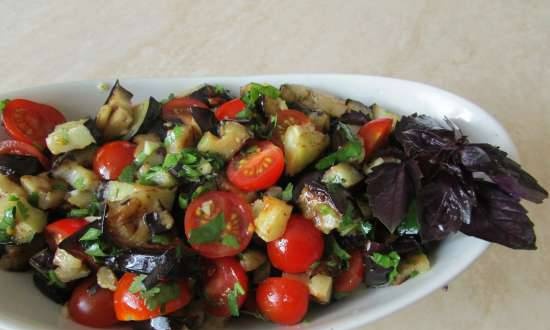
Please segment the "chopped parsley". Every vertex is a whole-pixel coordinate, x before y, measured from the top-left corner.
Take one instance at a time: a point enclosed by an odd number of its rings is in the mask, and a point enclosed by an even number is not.
[[[205,243],[218,242],[221,238],[222,233],[225,226],[224,215],[220,211],[213,219],[206,223],[198,227],[191,230],[189,238],[189,242],[192,244],[201,244]]]
[[[366,220],[360,218],[354,218],[354,206],[350,203],[346,206],[346,210],[342,218],[342,220],[337,229],[341,236],[346,236],[352,234],[356,234],[358,233],[363,235],[367,235],[371,232],[372,228],[372,224]]]
[[[89,228],[79,240],[82,241],[88,241],[95,240],[99,239],[102,234],[101,230],[100,230],[96,228]]]
[[[5,210],[3,214],[2,219],[0,222],[0,242],[9,242],[13,232],[15,224],[16,207],[15,206]]]
[[[18,211],[23,219],[27,219],[29,215],[29,207],[24,204],[19,198],[17,195],[13,195],[13,194],[9,196],[8,200],[14,202],[16,202],[16,207]]]
[[[293,196],[293,190],[294,188],[292,183],[290,182],[289,182],[282,192],[282,196],[281,196],[284,201],[291,201]]]
[[[199,182],[213,178],[214,178],[224,165],[224,161],[220,156],[201,152],[192,148],[187,148],[176,154],[168,154],[163,161],[162,168],[167,170],[178,178],[182,179],[189,182]]]
[[[387,254],[376,253],[376,252],[370,257],[373,262],[382,267],[388,269],[392,269],[388,276],[388,281],[390,284],[393,283],[398,273],[397,267],[398,267],[400,261],[400,257],[398,253],[394,251]]]
[[[234,248],[239,248],[240,244],[236,237],[234,235],[230,234],[225,234],[227,235],[223,235],[222,238],[221,243],[226,246],[228,246]]]
[[[73,183],[72,185],[78,190],[84,190],[86,186],[85,185],[85,181],[83,177],[78,177]]]
[[[243,288],[239,282],[235,282],[233,289],[228,293],[227,298],[228,308],[232,316],[239,316],[239,312],[238,297],[246,294],[245,290]]]
[[[175,98],[175,94],[174,93],[170,93],[167,98],[161,100],[161,103],[164,104],[168,103],[170,101]]]
[[[149,289],[146,288],[143,282],[147,275],[137,275],[134,279],[128,290],[131,293],[140,295],[144,301],[148,310],[153,311],[159,308],[163,312],[167,303],[179,297],[181,293],[179,285],[174,282],[161,282]]]
[[[401,223],[396,229],[398,236],[411,235],[415,235],[419,233],[420,225],[418,221],[416,201],[413,201],[409,207],[409,209],[405,217]]]
[[[132,164],[125,166],[124,168],[120,174],[117,180],[123,182],[130,183],[134,182],[134,176],[137,169],[136,165]]]
[[[168,131],[164,141],[164,145],[167,146],[171,145],[176,143],[176,142],[181,136],[183,132],[183,127],[180,125],[176,125],[174,128]]]
[[[219,94],[224,94],[226,91],[223,85],[219,84],[216,84],[214,87],[214,91]]]
[[[30,204],[34,207],[38,207],[39,203],[39,196],[38,192],[34,191],[30,193],[28,199],[27,199],[29,203]]]
[[[54,270],[50,270],[46,273],[48,281],[48,285],[55,286],[61,288],[65,288],[66,286],[58,277]]]
[[[8,99],[2,99],[4,100],[0,100],[0,113],[4,113],[3,112],[7,104],[10,100]]]
[[[87,209],[72,209],[66,214],[70,217],[79,218],[83,218],[89,215],[89,210]]]
[[[326,156],[320,160],[314,165],[317,170],[324,170],[338,163],[345,162],[356,161],[361,160],[364,156],[364,150],[362,142],[353,134],[347,125],[339,123],[336,129],[343,135],[347,142],[341,147],[336,151]]]
[[[169,237],[165,235],[155,234],[152,237],[151,242],[155,244],[167,245],[171,242]]]
[[[350,254],[341,247],[333,236],[329,236],[327,240],[327,248],[328,256],[330,260],[326,263],[330,266],[335,267],[339,269],[349,269],[349,261],[351,258]]]

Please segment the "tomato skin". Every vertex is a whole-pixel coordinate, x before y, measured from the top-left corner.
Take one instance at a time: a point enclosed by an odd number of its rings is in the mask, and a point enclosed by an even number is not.
[[[303,319],[307,312],[309,304],[309,291],[308,287],[299,281],[288,278],[272,278],[265,279],[258,287],[256,293],[256,301],[260,311],[266,318],[274,322],[285,325],[292,325],[298,323]]]
[[[224,191],[212,191],[204,194],[192,201],[188,207],[185,214],[184,224],[186,237],[189,239],[193,229],[198,227],[206,222],[211,220],[221,212],[223,212],[226,225],[223,233],[233,235],[239,243],[239,247],[233,247],[225,245],[220,242],[216,242],[197,244],[191,244],[191,247],[204,257],[211,258],[218,258],[236,255],[244,250],[249,244],[254,232],[252,207],[240,196]],[[201,211],[201,207],[205,202],[209,203],[212,201],[210,208],[210,214],[206,215]]]
[[[230,182],[238,188],[247,191],[256,191],[268,188],[276,183],[284,171],[284,153],[279,147],[268,141],[260,141],[250,145],[248,148],[252,148],[256,147],[258,151],[247,155],[239,154],[231,160],[227,168],[227,177]]]
[[[139,293],[132,293],[128,291],[134,279],[138,275],[131,273],[125,273],[119,281],[113,298],[114,304],[114,309],[116,314],[116,318],[121,321],[137,321],[150,319],[162,315],[169,314],[187,305],[190,301],[192,296],[188,284],[186,280],[180,280],[178,284],[180,288],[180,297],[166,303],[164,311],[161,313],[160,306],[153,310],[149,310]]]
[[[49,159],[38,149],[32,145],[21,141],[13,140],[5,140],[0,142],[0,154],[11,154],[18,155],[31,156],[37,158],[42,165],[45,169],[49,169],[50,165]]]
[[[45,140],[48,134],[54,130],[55,126],[66,121],[62,113],[49,105],[37,103],[26,99],[12,99],[6,105],[3,114],[3,122],[7,132],[14,139],[42,148],[46,146]]]
[[[350,253],[351,257],[348,269],[340,274],[335,278],[334,285],[334,292],[339,293],[349,293],[353,291],[359,287],[364,280],[365,266],[363,262],[363,257],[361,251],[355,250]]]
[[[282,146],[282,138],[286,130],[289,126],[296,125],[304,125],[310,123],[311,121],[308,116],[303,113],[299,111],[289,109],[287,110],[282,110],[277,113],[277,124],[276,129],[273,134],[272,140],[279,146]]]
[[[285,232],[281,238],[267,243],[267,250],[269,259],[276,268],[288,273],[299,273],[306,272],[312,264],[320,259],[323,254],[324,246],[323,234],[316,228],[312,222],[299,215],[293,214],[289,220]]]
[[[46,240],[52,249],[53,251],[58,246],[60,242],[78,231],[87,225],[88,223],[85,219],[69,218],[65,219],[61,219],[47,225],[45,231]]]
[[[364,146],[365,152],[365,160],[375,151],[386,144],[389,136],[392,130],[393,123],[393,119],[389,118],[380,118],[368,122],[363,125],[358,132],[358,135],[362,138]]]
[[[71,319],[80,324],[91,327],[102,328],[110,327],[118,323],[115,313],[113,302],[113,295],[112,291],[95,286],[96,282],[96,278],[92,277],[85,280],[75,288],[68,303],[68,309]]]
[[[219,106],[215,112],[215,116],[218,120],[235,119],[236,115],[246,107],[245,103],[239,98],[235,98],[222,104],[223,105]]]
[[[136,147],[134,144],[124,141],[113,141],[102,146],[96,153],[93,163],[93,168],[95,172],[105,180],[116,180],[126,166],[132,164]]]
[[[206,311],[213,315],[220,317],[229,317],[231,314],[228,305],[228,294],[233,290],[236,283],[238,282],[246,293],[237,297],[238,306],[241,307],[247,298],[249,286],[248,278],[245,271],[236,258],[232,257],[225,257],[212,260],[212,265],[207,269],[205,290],[206,304]]]
[[[208,109],[207,105],[198,99],[187,96],[185,97],[178,97],[174,98],[166,103],[162,107],[162,118],[165,120],[169,120],[178,119],[180,115],[184,112],[189,111],[192,107]]]

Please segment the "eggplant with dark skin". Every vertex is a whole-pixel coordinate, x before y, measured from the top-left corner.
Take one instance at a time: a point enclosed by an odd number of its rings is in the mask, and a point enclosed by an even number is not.
[[[191,114],[194,120],[197,124],[203,133],[208,131],[215,135],[219,136],[218,131],[219,122],[216,118],[213,111],[201,108],[191,107]]]
[[[136,134],[144,134],[150,131],[155,124],[155,123],[160,116],[162,111],[162,104],[152,97],[150,97],[149,100],[147,109],[145,115],[141,124]]]
[[[0,262],[0,269],[11,271],[26,271],[29,267],[29,260],[45,246],[45,241],[42,235],[38,235],[29,243],[18,245],[4,245],[0,246],[1,251]]]
[[[0,157],[0,173],[8,176],[12,176],[19,177],[25,175],[35,175],[43,171],[44,169],[40,162],[39,162],[37,158],[30,156],[18,155],[6,154],[2,154]]]
[[[53,261],[54,253],[50,250],[46,248],[34,255],[29,261],[29,262],[33,269],[33,281],[35,285],[39,290],[39,291],[51,300],[58,304],[63,304],[70,299],[72,289],[72,285],[67,285],[63,287],[58,286],[51,282],[48,276],[49,271],[54,269]]]
[[[192,92],[189,96],[198,100],[206,104],[211,108],[217,107],[226,102],[231,100],[231,96],[227,92],[226,90],[218,88],[214,86],[210,85],[205,85],[200,88]]]

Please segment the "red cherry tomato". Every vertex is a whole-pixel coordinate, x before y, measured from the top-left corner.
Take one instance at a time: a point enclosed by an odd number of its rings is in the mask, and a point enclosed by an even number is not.
[[[46,239],[53,251],[58,246],[60,242],[78,231],[87,225],[89,223],[83,219],[70,218],[65,219],[61,219],[47,225],[45,229],[45,233]]]
[[[140,293],[132,293],[128,291],[137,274],[125,273],[119,281],[114,296],[114,307],[117,319],[121,321],[134,321],[145,320],[171,313],[187,305],[191,299],[191,294],[186,280],[181,280],[177,283],[180,289],[180,296],[170,301],[164,306],[164,310],[161,312],[160,306],[153,310],[148,309]]]
[[[116,180],[126,166],[132,164],[136,147],[134,144],[124,141],[115,141],[103,145],[96,153],[93,164],[94,171],[104,179],[107,180]]]
[[[323,254],[324,246],[323,235],[314,225],[311,221],[304,218],[298,215],[292,215],[288,222],[285,232],[279,239],[267,243],[267,250],[269,258],[274,267],[288,273],[299,273],[307,271],[312,264],[320,259]]]
[[[207,305],[206,310],[211,314],[220,317],[230,317],[231,313],[228,306],[228,294],[234,290],[236,284],[239,283],[245,293],[237,295],[237,305],[241,307],[247,298],[248,288],[248,278],[243,268],[235,258],[231,257],[212,259],[212,264],[207,270],[205,290],[205,296]]]
[[[166,103],[162,107],[162,116],[164,120],[169,120],[180,119],[180,116],[184,113],[189,112],[190,109],[194,107],[197,108],[203,108],[208,109],[208,106],[200,100],[190,97],[180,97],[174,98]]]
[[[307,286],[299,281],[289,278],[284,278],[269,278],[263,281],[258,287],[256,293],[256,300],[260,311],[266,318],[274,322],[285,325],[292,325],[301,321],[307,313],[309,301],[309,290]]]
[[[232,184],[241,189],[247,191],[255,191],[265,189],[275,184],[282,174],[284,170],[284,155],[281,149],[269,141],[260,141],[250,145],[245,151],[235,156],[230,162],[227,168],[227,177]]]
[[[334,283],[334,291],[338,293],[349,293],[357,289],[364,279],[365,266],[363,262],[363,258],[361,252],[358,250],[356,250],[351,253],[351,258],[349,264],[349,268],[336,277]]]
[[[3,117],[3,122],[7,132],[14,139],[42,148],[46,146],[45,138],[53,131],[56,125],[65,122],[65,118],[62,113],[48,105],[38,103],[23,99],[15,99],[9,101],[4,108]]]
[[[391,132],[393,123],[393,119],[389,118],[380,118],[368,122],[363,125],[358,132],[358,135],[362,138],[364,146],[365,152],[365,158],[367,158],[375,151],[386,144],[389,136]]]
[[[85,280],[75,288],[68,303],[68,311],[71,318],[76,322],[86,326],[101,328],[110,327],[118,323],[115,313],[113,302],[113,295],[112,291],[100,287],[96,285],[96,279],[92,277]]]
[[[13,140],[6,140],[0,142],[0,154],[10,154],[36,157],[45,169],[49,169],[50,165],[50,162],[46,156],[42,152],[32,145],[24,142]]]
[[[194,200],[188,207],[185,214],[185,234],[189,240],[192,230],[209,222],[213,219],[221,212],[224,216],[225,226],[219,240],[206,243],[195,244],[191,243],[192,248],[202,255],[208,258],[217,258],[229,256],[233,256],[243,251],[249,244],[254,231],[252,210],[249,204],[237,195],[223,191],[213,191],[204,194]],[[233,246],[229,244],[223,244],[221,239],[229,237],[230,234],[237,242],[239,246]]]
[[[235,98],[222,104],[215,112],[215,116],[218,120],[233,119],[237,116],[236,115],[246,107],[245,103],[239,98]]]
[[[288,109],[290,110],[283,110],[277,113],[277,124],[276,129],[273,134],[273,140],[277,145],[282,146],[282,138],[288,127],[294,125],[302,125],[307,124],[311,122],[308,116],[303,113],[299,111]]]

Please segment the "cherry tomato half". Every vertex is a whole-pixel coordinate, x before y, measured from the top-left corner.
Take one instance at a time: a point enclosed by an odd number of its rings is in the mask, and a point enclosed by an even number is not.
[[[364,146],[365,152],[365,160],[375,151],[386,144],[389,136],[392,130],[393,119],[389,118],[380,118],[368,122],[363,125],[358,132],[358,135],[362,138]]]
[[[187,97],[178,97],[174,98],[166,103],[162,107],[162,116],[164,120],[168,120],[181,119],[180,116],[184,113],[189,112],[192,107],[209,109],[207,105],[198,99],[186,96]]]
[[[4,108],[3,117],[3,122],[7,132],[14,139],[42,148],[46,146],[45,138],[53,131],[56,125],[65,122],[65,118],[61,112],[48,105],[38,103],[24,99],[15,99],[9,101]]]
[[[103,145],[96,153],[93,164],[94,171],[104,179],[107,180],[116,180],[126,166],[132,164],[136,147],[134,144],[124,141],[115,141]]]
[[[207,270],[205,290],[205,296],[207,305],[206,310],[212,315],[220,317],[229,317],[231,313],[228,306],[228,296],[235,288],[235,286],[238,282],[245,293],[237,295],[237,303],[238,307],[242,306],[247,297],[248,289],[248,278],[245,271],[236,258],[232,257],[225,257],[212,260],[212,264]]]
[[[202,255],[208,258],[217,258],[229,256],[233,256],[243,251],[249,244],[254,232],[253,222],[253,214],[250,205],[240,197],[234,194],[223,191],[213,191],[204,194],[191,202],[186,211],[184,223],[186,237],[190,239],[192,230],[212,221],[220,212],[223,213],[224,223],[224,228],[219,238],[212,242],[196,244],[191,243],[192,248]]]
[[[248,146],[245,150],[234,157],[230,162],[227,168],[227,177],[236,187],[246,191],[255,191],[265,189],[275,184],[282,174],[284,170],[284,155],[281,149],[269,141],[259,141]]]
[[[42,152],[32,145],[24,142],[13,140],[6,140],[0,142],[0,154],[10,154],[36,157],[45,169],[49,169],[50,165],[50,162],[46,156]]]
[[[219,106],[215,112],[215,117],[219,120],[234,119],[238,113],[242,111],[246,106],[244,102],[240,98],[236,98],[221,104],[223,105]]]
[[[361,253],[359,250],[355,250],[349,254],[351,255],[349,264],[349,268],[340,274],[335,278],[334,285],[334,291],[338,293],[349,293],[357,289],[364,279],[365,266],[363,262],[363,258]]]
[[[118,323],[115,313],[113,302],[113,295],[112,291],[100,287],[96,285],[96,279],[92,277],[85,280],[75,288],[68,303],[68,311],[71,318],[76,322],[86,326],[101,328],[110,327]]]
[[[307,271],[312,264],[320,259],[323,254],[324,246],[323,235],[314,225],[312,221],[306,219],[299,215],[292,215],[288,222],[285,232],[281,238],[267,243],[267,250],[270,262],[277,268],[288,273],[299,273]]]
[[[282,278],[269,278],[263,281],[258,287],[256,293],[256,301],[260,311],[266,318],[274,322],[285,325],[292,325],[301,321],[307,313],[309,302],[309,290],[307,286],[301,282],[294,279],[280,277]]]
[[[277,124],[276,129],[273,134],[273,140],[277,145],[282,146],[282,139],[284,134],[289,126],[296,125],[302,125],[307,124],[311,122],[308,116],[303,113],[299,111],[288,109],[290,110],[283,110],[277,113]]]
[[[117,319],[121,321],[134,321],[145,320],[171,313],[187,305],[191,299],[191,294],[186,280],[182,280],[178,282],[180,293],[179,297],[166,303],[162,312],[161,311],[160,306],[153,310],[149,310],[146,305],[144,300],[139,293],[133,293],[129,292],[129,289],[137,275],[132,273],[125,273],[119,281],[114,296],[114,307]]]
[[[87,225],[89,223],[83,219],[69,218],[61,219],[47,225],[45,229],[45,234],[46,240],[52,249],[53,251],[58,246],[60,242],[78,231]]]

